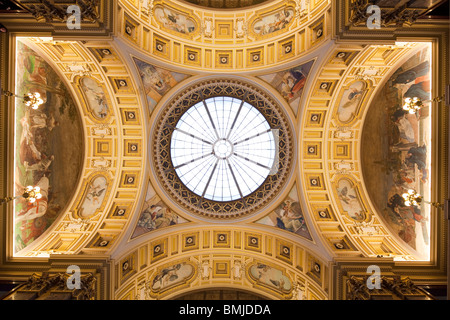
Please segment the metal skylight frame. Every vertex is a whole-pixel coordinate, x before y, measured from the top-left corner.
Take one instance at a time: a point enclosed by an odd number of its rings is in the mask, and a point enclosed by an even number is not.
[[[180,180],[184,183],[186,187],[199,196],[213,201],[224,202],[242,199],[257,190],[264,182],[271,172],[276,160],[276,138],[269,124],[263,115],[253,106],[241,99],[225,96],[221,96],[201,100],[185,112],[174,129],[171,141],[171,157],[174,168]]]

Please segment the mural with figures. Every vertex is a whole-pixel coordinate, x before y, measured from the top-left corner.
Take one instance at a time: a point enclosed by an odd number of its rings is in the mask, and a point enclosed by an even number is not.
[[[309,240],[312,240],[312,238],[306,223],[300,204],[298,200],[297,189],[295,186],[291,191],[288,198],[283,201],[275,210],[265,217],[257,221],[256,223],[267,225],[275,227],[294,233],[303,237]]]
[[[154,292],[162,292],[170,288],[184,283],[190,279],[194,275],[195,271],[194,267],[189,263],[183,262],[163,269],[154,277],[151,283],[151,290]]]
[[[426,199],[430,199],[431,110],[428,103],[416,114],[411,114],[402,109],[405,97],[418,97],[424,100],[431,99],[431,87],[430,83],[431,65],[431,50],[429,44],[424,44],[422,49],[416,53],[397,70],[387,82],[379,93],[368,112],[363,131],[361,152],[364,177],[366,181],[371,181],[366,186],[374,204],[383,215],[390,228],[423,259],[429,259],[430,250],[429,221],[430,207],[423,204],[419,207],[406,207],[402,194],[413,188]]]
[[[262,263],[257,264],[253,265],[249,268],[249,273],[252,279],[256,280],[257,283],[275,290],[281,291],[283,293],[289,293],[292,289],[292,285],[290,279],[284,275],[282,271]]]
[[[107,100],[106,95],[103,89],[96,80],[88,77],[83,77],[80,82],[82,90],[86,97],[88,108],[91,114],[98,120],[102,120],[106,118],[109,114],[109,108]]]
[[[164,204],[156,194],[150,184],[147,191],[145,202],[141,210],[140,216],[134,231],[131,237],[132,239],[152,231],[179,224],[189,222],[175,213],[168,207]]]
[[[147,63],[136,58],[134,58],[134,61],[141,79],[142,85],[147,98],[150,114],[154,108],[164,95],[166,93],[173,87],[180,82],[189,77],[188,75],[170,71],[165,69],[154,66]]]
[[[99,175],[91,180],[87,186],[86,190],[86,194],[83,199],[81,204],[77,212],[77,214],[79,217],[84,219],[89,218],[95,215],[101,207],[104,199],[107,193],[108,186],[108,182],[106,177]]]
[[[286,70],[279,72],[261,76],[259,78],[267,82],[279,92],[286,100],[291,106],[296,115],[297,114],[300,102],[305,85],[309,74],[314,64],[315,60],[313,60],[306,63],[296,67]]]
[[[253,25],[253,32],[258,35],[261,36],[267,35],[276,32],[285,28],[293,21],[295,14],[293,8],[288,8],[286,9],[282,9],[276,12],[261,18],[256,21]]]
[[[196,30],[196,26],[194,21],[183,14],[179,13],[176,11],[166,7],[156,7],[154,14],[159,23],[165,28],[179,33],[186,34],[190,34]]]
[[[349,180],[344,178],[344,179],[339,180],[336,186],[336,191],[343,211],[352,219],[356,221],[362,221],[366,219],[365,211],[362,203],[360,199],[359,192],[356,186]]]
[[[363,81],[356,81],[351,84],[348,89],[345,90],[341,99],[337,113],[339,120],[344,123],[350,122],[355,117],[357,113],[365,93],[366,83]]]
[[[16,93],[21,96],[30,92],[39,92],[45,103],[37,110],[27,109],[20,99],[16,99],[15,180],[15,195],[21,195],[25,186],[40,186],[43,197],[34,204],[29,204],[22,198],[16,199],[15,208],[14,226],[15,254],[24,249],[41,236],[52,224],[64,210],[75,191],[78,182],[84,155],[82,122],[77,109],[66,86],[52,68],[41,56],[20,40],[17,40],[16,71]]]

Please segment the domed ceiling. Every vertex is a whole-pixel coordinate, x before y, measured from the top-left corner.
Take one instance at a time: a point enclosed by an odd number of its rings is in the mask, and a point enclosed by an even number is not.
[[[430,182],[437,173],[431,165],[431,111],[427,107],[416,116],[401,112],[402,99],[410,95],[430,98],[431,49],[434,45],[412,39],[408,42],[364,44],[333,40],[333,2],[328,0],[276,2],[273,6],[267,1],[186,1],[144,1],[122,0],[117,2],[117,35],[111,40],[97,38],[84,41],[30,37],[17,42],[16,72],[17,94],[33,89],[41,93],[47,103],[41,111],[28,114],[19,107],[16,120],[16,195],[24,185],[39,185],[46,194],[44,210],[25,211],[23,203],[15,204],[15,252],[17,257],[49,257],[57,254],[110,256],[116,283],[115,296],[120,299],[141,297],[155,299],[177,297],[191,290],[223,285],[225,278],[238,290],[259,289],[276,298],[306,297],[312,299],[326,299],[330,292],[330,267],[336,260],[384,257],[400,260],[429,262],[432,245],[430,208],[407,209],[398,197],[409,188],[414,188],[427,198],[434,197]],[[200,194],[185,189],[180,178],[176,179],[170,144],[178,122],[191,107],[218,96],[238,98],[253,105],[265,118],[271,129],[283,131],[279,141],[280,176],[269,174],[262,184],[232,201],[207,201],[202,198],[208,188],[200,188]],[[181,137],[187,150],[194,143],[203,143],[204,136]],[[233,120],[232,113],[212,112],[213,118]],[[259,129],[242,140],[258,137],[265,131]],[[205,149],[211,154],[216,149],[200,145],[198,158]],[[278,280],[276,284],[260,274],[269,274]],[[167,279],[167,269],[180,276]],[[176,22],[169,20],[171,15],[180,15]],[[198,156],[178,164],[186,165]],[[213,174],[205,175],[207,185]],[[210,8],[236,9],[245,7],[243,11]]]
[[[418,97],[425,101],[431,99],[431,52],[430,47],[426,46],[420,50],[416,52],[394,72],[381,89],[373,101],[367,113],[362,135],[361,154],[362,170],[366,181],[371,181],[365,185],[375,207],[395,234],[412,248],[425,257],[429,256],[430,236],[430,218],[429,206],[425,205],[414,207],[406,206],[402,194],[411,189],[421,193],[426,199],[430,199],[430,181],[432,144],[431,143],[431,108],[428,104],[416,114],[411,114],[402,109],[404,99],[408,97]]]
[[[73,99],[65,84],[55,70],[46,61],[43,57],[28,46],[25,42],[17,40],[16,90],[17,94],[22,96],[32,92],[38,92],[45,103],[37,110],[25,109],[21,101],[17,99],[16,128],[16,138],[15,179],[16,195],[22,194],[23,188],[29,185],[40,187],[43,197],[31,205],[20,199],[16,200],[15,213],[15,253],[19,252],[27,247],[42,235],[65,210],[74,194],[77,186],[84,159],[84,148],[83,127],[80,115]]]

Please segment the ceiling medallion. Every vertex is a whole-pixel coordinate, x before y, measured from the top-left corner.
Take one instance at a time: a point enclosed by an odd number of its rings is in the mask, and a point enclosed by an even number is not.
[[[217,219],[231,219],[244,217],[261,209],[275,199],[282,192],[293,172],[294,144],[291,124],[282,107],[270,96],[254,85],[240,80],[223,78],[212,80],[200,80],[181,92],[165,104],[157,119],[152,134],[152,162],[163,191],[176,203],[187,212],[201,217]]]

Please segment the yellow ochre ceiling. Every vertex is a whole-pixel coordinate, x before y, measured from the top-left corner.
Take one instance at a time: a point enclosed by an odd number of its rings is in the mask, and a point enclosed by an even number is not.
[[[434,208],[425,207],[419,212],[407,212],[392,199],[407,185],[418,187],[428,199],[439,197],[432,189],[438,168],[431,165],[435,158],[432,127],[436,120],[430,108],[418,121],[395,113],[395,121],[376,110],[380,105],[393,118],[395,111],[389,106],[401,103],[402,96],[411,88],[435,96],[433,84],[436,65],[433,42],[408,41],[371,44],[337,41],[333,36],[335,6],[330,0],[292,1],[244,1],[202,1],[154,1],[118,0],[117,5],[117,37],[112,39],[62,40],[49,37],[28,37],[24,35],[17,38],[16,68],[31,71],[16,79],[20,88],[41,71],[59,78],[55,80],[72,98],[66,104],[76,106],[78,114],[59,110],[63,119],[68,114],[74,125],[83,131],[82,158],[73,178],[70,195],[59,195],[60,205],[50,218],[16,222],[10,253],[18,257],[48,257],[52,255],[109,255],[115,262],[118,298],[172,298],[189,291],[190,287],[230,286],[244,290],[250,285],[261,289],[259,293],[271,298],[292,298],[326,299],[329,292],[329,267],[333,259],[372,258],[381,257],[402,261],[430,261],[434,245]],[[247,216],[214,221],[190,212],[175,201],[161,182],[152,147],[161,116],[176,95],[205,79],[230,79],[237,83],[250,83],[278,103],[291,127],[292,143],[290,154],[292,165],[275,197]],[[187,273],[176,288],[165,290],[149,280],[164,269],[175,266]],[[262,265],[272,268],[288,279],[285,287],[271,288],[252,275]],[[414,147],[428,146],[425,167],[407,166],[404,157]],[[44,83],[40,88],[50,100],[62,94],[49,89]],[[16,172],[16,179],[29,179],[29,172],[18,157],[23,173]],[[401,80],[407,70],[417,72],[414,79]],[[159,220],[150,221],[153,208],[162,214]],[[282,210],[291,210],[295,218],[283,218]],[[54,151],[54,162],[68,160]],[[401,172],[401,178],[392,174],[392,166]],[[237,10],[214,10],[218,8],[241,7]],[[371,143],[381,150],[379,155],[370,147]],[[379,186],[371,184],[378,177]],[[28,117],[25,113],[17,122]]]

